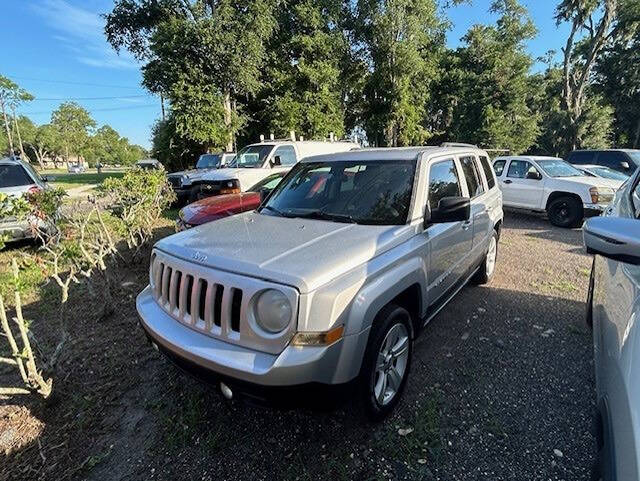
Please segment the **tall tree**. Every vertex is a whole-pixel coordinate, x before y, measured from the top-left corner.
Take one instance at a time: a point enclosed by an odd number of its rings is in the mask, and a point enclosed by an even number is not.
[[[232,151],[234,137],[238,129],[240,113],[239,104],[258,92],[261,86],[260,76],[266,54],[265,45],[276,25],[273,14],[276,0],[117,0],[112,12],[106,16],[106,31],[108,40],[116,49],[127,48],[147,64],[143,68],[144,84],[152,92],[164,95],[172,105],[176,92],[203,99],[212,99],[212,94],[218,97],[214,100],[222,106],[224,127],[227,131],[226,147]],[[201,126],[216,120],[217,112],[207,109],[204,113],[193,110],[186,112],[176,112],[178,121],[181,115],[202,116],[195,124],[198,132],[186,131],[192,141],[202,137]],[[217,139],[211,138],[207,143],[214,143]],[[181,81],[184,87],[176,86]]]
[[[16,144],[14,140],[18,141],[18,146],[20,149],[23,156],[24,151],[20,137],[16,117],[16,109],[23,102],[32,100],[33,96],[25,90],[21,88],[13,81],[1,75],[0,76],[0,110],[2,114],[5,131],[11,155],[16,151],[14,149]],[[17,129],[17,138],[15,139],[12,134],[12,129]],[[12,119],[9,118],[12,113]]]
[[[61,152],[61,146],[60,137],[55,127],[50,124],[45,124],[37,127],[35,135],[31,144],[33,150],[36,158],[41,168],[44,168],[44,160],[48,157],[53,157],[55,165],[57,155]]]
[[[556,10],[556,19],[559,24],[565,22],[570,23],[570,32],[563,50],[563,77],[562,104],[567,114],[567,141],[572,150],[582,146],[582,139],[580,133],[584,131],[580,124],[583,120],[584,107],[587,100],[586,93],[590,84],[591,74],[599,56],[606,45],[616,34],[615,24],[619,0],[562,0]],[[580,41],[579,34],[583,31],[587,32],[587,37]],[[602,9],[602,15],[598,22],[593,19]]]
[[[95,122],[92,118],[87,110],[74,102],[64,102],[52,113],[51,124],[55,129],[60,140],[65,161],[69,161],[70,155],[80,155],[89,137],[89,131],[95,127]]]
[[[334,0],[310,0],[294,1],[288,0],[281,3],[277,18],[279,27],[269,44],[269,59],[265,84],[265,92],[258,115],[260,122],[278,135],[285,136],[292,130],[308,138],[325,138],[332,132],[340,137],[345,135],[343,89],[343,64],[350,51],[344,23],[345,13],[342,2]]]
[[[640,112],[637,107],[640,103],[640,2],[633,0],[621,0],[618,9],[618,15],[614,35],[611,42],[604,48],[602,54],[598,58],[595,69],[595,81],[594,90],[601,94],[614,109],[614,129],[613,141],[616,146],[623,147],[640,148]]]
[[[375,145],[399,146],[424,143],[431,135],[426,126],[426,106],[430,99],[433,84],[437,77],[439,57],[444,49],[446,23],[439,17],[437,1],[433,0],[358,0],[356,4],[355,18],[356,32],[356,47],[369,72],[363,85],[361,122],[371,143]]]
[[[538,116],[530,107],[536,93],[529,79],[533,60],[526,50],[525,42],[535,36],[536,30],[525,8],[516,0],[493,0],[489,11],[500,15],[495,25],[474,25],[463,38],[464,44],[445,59],[442,68],[445,73],[437,90],[438,94],[431,108],[440,139],[469,142],[492,148],[508,149],[515,153],[524,152],[533,144],[538,134]]]

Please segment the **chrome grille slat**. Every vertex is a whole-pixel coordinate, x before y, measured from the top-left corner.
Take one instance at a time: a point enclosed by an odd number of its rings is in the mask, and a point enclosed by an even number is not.
[[[151,259],[152,263],[150,271],[152,291],[156,301],[161,308],[177,321],[207,335],[235,344],[275,354],[282,351],[295,331],[298,307],[298,294],[293,288],[254,278],[217,270],[170,256],[158,250],[154,250]],[[252,305],[260,292],[270,288],[276,288],[286,293],[296,316],[285,330],[277,336],[267,335],[257,327],[252,312]]]

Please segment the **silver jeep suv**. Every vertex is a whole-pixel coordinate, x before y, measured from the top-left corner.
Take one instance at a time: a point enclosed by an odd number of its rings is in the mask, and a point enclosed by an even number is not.
[[[262,394],[293,387],[354,385],[370,417],[378,420],[390,412],[399,400],[410,370],[413,341],[423,326],[470,280],[486,284],[494,274],[499,236],[503,218],[501,194],[486,152],[473,147],[415,147],[407,148],[369,149],[306,158],[293,168],[256,211],[229,217],[159,240],[151,255],[150,284],[136,299],[142,325],[154,345],[186,370],[218,381],[226,398],[237,392]]]

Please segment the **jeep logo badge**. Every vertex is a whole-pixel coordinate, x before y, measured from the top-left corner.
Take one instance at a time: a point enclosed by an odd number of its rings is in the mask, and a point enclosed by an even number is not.
[[[199,252],[196,252],[192,254],[192,258],[197,261],[201,262],[205,262],[207,260],[207,256],[206,255]]]

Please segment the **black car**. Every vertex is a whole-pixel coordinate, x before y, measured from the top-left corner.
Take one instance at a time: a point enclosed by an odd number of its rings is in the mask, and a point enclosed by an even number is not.
[[[612,149],[610,150],[578,150],[571,152],[566,160],[571,164],[576,165],[600,165],[623,173],[631,176],[640,165],[640,150],[622,149]]]

